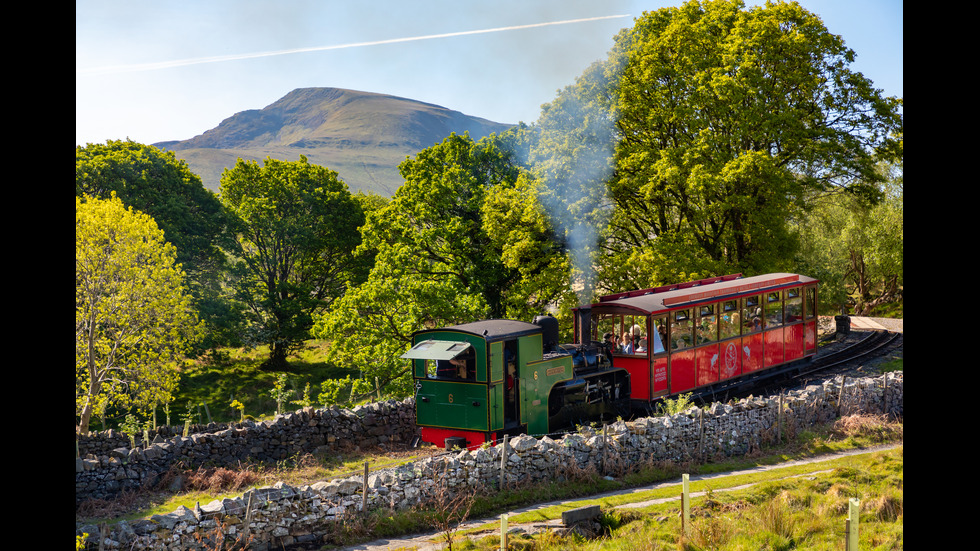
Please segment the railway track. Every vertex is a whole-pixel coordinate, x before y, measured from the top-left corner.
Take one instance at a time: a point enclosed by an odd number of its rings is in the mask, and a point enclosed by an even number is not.
[[[796,380],[800,380],[821,372],[829,371],[842,366],[848,365],[860,360],[876,356],[902,338],[902,334],[883,331],[870,331],[859,340],[825,354],[818,354],[811,364],[792,377]]]
[[[743,398],[750,395],[767,395],[805,386],[816,380],[838,375],[857,376],[857,368],[865,362],[879,356],[892,347],[901,342],[902,334],[875,330],[877,331],[852,331],[848,340],[831,346],[826,352],[819,352],[811,361],[798,365],[790,365],[774,373],[761,373],[758,378],[750,378],[733,388],[720,392],[705,393],[694,398],[704,402]],[[832,340],[836,338],[836,332],[821,340]]]
[[[852,339],[838,345],[826,352],[819,353],[811,362],[766,383],[757,392],[772,394],[782,391],[802,388],[817,381],[840,375],[852,377],[870,375],[861,368],[868,362],[875,359],[902,342],[903,334],[878,330],[874,331],[856,331],[850,333]],[[827,339],[833,339],[836,335],[831,335]]]

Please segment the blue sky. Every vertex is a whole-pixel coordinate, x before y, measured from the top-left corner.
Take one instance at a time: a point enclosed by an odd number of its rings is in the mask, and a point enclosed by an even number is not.
[[[128,138],[141,143],[188,139],[218,125],[224,119],[245,109],[260,109],[299,87],[336,87],[390,94],[432,103],[500,123],[535,122],[542,104],[553,100],[558,89],[570,84],[590,63],[605,58],[616,33],[646,11],[682,4],[682,0],[496,0],[488,3],[459,0],[169,0],[163,3],[123,0],[76,0],[76,145]],[[887,95],[903,97],[903,0],[799,0],[802,6],[821,17],[831,33],[841,35],[858,58],[852,67],[872,79]]]

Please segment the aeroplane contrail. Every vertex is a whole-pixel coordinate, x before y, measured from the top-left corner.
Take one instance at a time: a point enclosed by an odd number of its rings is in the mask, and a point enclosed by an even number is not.
[[[251,53],[204,57],[149,63],[108,66],[76,70],[76,76],[94,76],[129,72],[148,71],[202,64],[312,52],[391,44],[499,32],[594,21],[618,18],[630,17],[629,13],[621,15],[613,15],[549,22],[456,32],[355,43]]]

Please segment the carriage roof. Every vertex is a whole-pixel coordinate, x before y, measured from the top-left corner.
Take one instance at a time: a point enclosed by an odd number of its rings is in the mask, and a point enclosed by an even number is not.
[[[604,296],[599,302],[590,306],[594,312],[614,312],[618,310],[649,314],[654,314],[694,304],[771,291],[793,286],[818,282],[815,278],[789,273],[777,273],[742,278],[740,274],[705,279],[674,285],[665,286]]]

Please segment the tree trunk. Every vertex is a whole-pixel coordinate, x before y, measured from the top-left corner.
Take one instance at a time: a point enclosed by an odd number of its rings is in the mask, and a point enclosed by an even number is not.
[[[78,435],[88,435],[89,431],[89,426],[91,418],[92,412],[92,407],[91,402],[92,401],[88,400],[83,408],[78,429]]]
[[[288,353],[287,347],[285,343],[278,342],[270,344],[270,352],[268,360],[262,364],[261,368],[266,371],[285,371],[288,367],[287,357]]]

